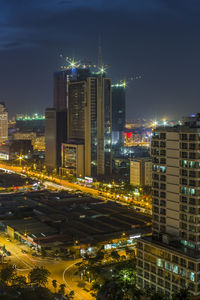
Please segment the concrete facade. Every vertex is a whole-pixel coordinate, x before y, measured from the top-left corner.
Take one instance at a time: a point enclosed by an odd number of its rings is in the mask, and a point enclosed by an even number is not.
[[[151,186],[152,182],[152,163],[151,159],[147,158],[143,158],[139,159],[131,159],[130,162],[130,184],[136,186]]]
[[[152,144],[152,161],[153,165],[152,180],[153,190],[152,194],[153,208],[152,239],[144,238],[138,242],[138,257],[137,261],[138,275],[138,285],[142,288],[152,288],[169,296],[183,288],[188,288],[191,293],[196,296],[200,295],[200,232],[199,228],[200,214],[200,157],[199,153],[200,149],[200,113],[195,116],[185,119],[182,126],[156,128],[153,133]]]

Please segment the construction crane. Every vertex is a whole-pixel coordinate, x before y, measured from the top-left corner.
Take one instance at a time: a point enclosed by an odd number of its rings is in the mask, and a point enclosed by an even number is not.
[[[89,68],[98,68],[98,72],[96,73],[102,73],[100,74],[106,73],[106,69],[110,66],[106,64],[99,66],[96,64],[92,64],[92,62],[88,61],[77,61],[73,58],[68,57],[64,57],[61,53],[60,55],[60,58],[62,58],[66,61],[68,65],[66,66],[61,66],[61,69],[65,69],[80,68],[84,68],[82,69]]]
[[[112,87],[122,87],[126,88],[131,81],[138,80],[142,78],[142,76],[140,75],[136,75],[136,76],[124,78],[125,79],[120,80],[120,83],[114,84],[113,83]]]

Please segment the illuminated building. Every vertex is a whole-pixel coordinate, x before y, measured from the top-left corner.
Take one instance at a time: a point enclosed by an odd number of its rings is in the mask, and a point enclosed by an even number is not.
[[[71,81],[84,80],[85,78],[89,73],[89,69],[84,69],[78,68],[80,69],[75,68],[75,63],[72,62],[71,68],[68,69],[55,72],[53,77],[54,81],[54,96],[53,107],[57,110],[59,111],[67,109],[68,105],[68,82]]]
[[[8,140],[8,112],[5,106],[5,103],[1,102],[0,105],[0,142],[4,142],[4,141]]]
[[[65,70],[63,71],[59,71],[54,73],[54,105],[52,106],[58,110],[66,109],[67,107],[67,84],[71,74],[71,70]]]
[[[112,156],[111,152],[112,128],[111,86],[111,79],[105,77],[101,74],[93,74],[80,81],[69,81],[68,108],[68,141],[73,144],[73,141],[77,142],[78,141],[84,143],[85,153],[85,176],[94,177],[100,175],[110,174],[112,171]]]
[[[70,81],[75,81],[85,79],[88,74],[89,70],[84,68],[84,70],[80,69],[73,68],[69,69],[60,71],[54,73],[54,99],[53,103],[54,107],[46,110],[46,117],[47,119],[45,125],[45,147],[46,149],[45,154],[46,158],[45,160],[47,168],[52,169],[56,169],[61,167],[61,147],[62,143],[67,143],[67,121],[68,99],[68,90]]]
[[[124,142],[125,146],[129,147],[136,146],[145,147],[149,148],[150,147],[151,139],[151,134],[152,136],[151,130],[143,128],[137,128],[139,129],[135,129],[134,132],[125,132],[124,135]]]
[[[140,158],[138,159],[131,159],[130,162],[130,184],[136,186],[151,186],[152,182],[152,162],[150,158]]]
[[[200,114],[183,119],[183,125],[172,127],[159,127],[154,129],[152,140],[152,157],[153,169],[152,173],[153,199],[153,214],[152,237],[143,238],[138,241],[137,250],[137,284],[142,288],[150,288],[165,293],[168,297],[182,289],[188,288],[190,293],[196,296],[200,295],[200,232],[199,228],[200,220],[200,194],[199,190],[200,158],[199,154],[200,144]]]
[[[105,70],[101,68],[99,72],[91,73],[87,66],[81,66],[74,61],[70,61],[70,66],[64,70],[54,73],[54,108],[46,110],[46,130],[45,134],[46,142],[46,164],[53,168],[57,167],[61,167],[61,143],[67,143],[73,145],[75,150],[77,144],[84,144],[84,170],[83,174],[90,177],[99,175],[110,174],[112,170],[112,156],[111,152],[112,138],[112,128],[111,85],[111,79],[105,77]],[[64,114],[61,121],[55,114],[65,112],[67,115],[64,122]],[[60,125],[63,130],[57,130]]]
[[[13,135],[13,140],[31,140],[32,145],[34,150],[40,151],[44,151],[45,149],[45,139],[44,135],[37,135],[36,132],[15,132]]]
[[[112,85],[112,144],[123,143],[124,141],[124,132],[126,121],[126,99],[125,88],[124,84],[114,84],[116,85]]]
[[[84,160],[84,145],[82,144],[62,144],[61,153],[62,162],[61,172],[62,175],[72,175],[76,177],[81,177],[82,179],[85,175]]]
[[[17,114],[16,116],[16,120],[19,121],[26,121],[41,120],[45,120],[45,116],[43,115],[41,115],[37,113],[36,113],[32,115],[26,114]]]
[[[67,142],[67,111],[65,110],[62,111],[58,111],[54,108],[47,108],[45,114],[45,162],[47,169],[52,170],[52,169],[56,169],[61,166],[61,144]]]
[[[19,131],[26,132],[31,132],[44,133],[45,121],[45,117],[44,115],[40,115],[36,113],[32,115],[24,114],[17,114],[16,119],[16,127]]]
[[[17,156],[20,155],[27,156],[25,157],[30,158],[33,152],[33,147],[31,141],[32,140],[26,140],[22,139],[24,140],[13,140],[9,142],[9,155],[11,158],[16,159]]]
[[[39,136],[36,136],[36,137],[33,142],[33,149],[39,151],[45,151],[45,136],[43,135]]]

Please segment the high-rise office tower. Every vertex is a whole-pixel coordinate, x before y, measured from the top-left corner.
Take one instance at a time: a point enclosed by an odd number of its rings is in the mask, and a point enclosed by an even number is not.
[[[45,114],[45,162],[47,169],[51,170],[56,169],[61,166],[61,144],[67,142],[67,112],[66,110],[58,111],[54,108],[47,108]]]
[[[111,83],[111,79],[107,78],[102,74],[92,75],[81,78],[85,80],[69,81],[68,100],[68,141],[71,143],[78,141],[84,143],[85,163],[85,176],[96,176],[110,174],[112,170],[112,156],[111,151],[112,129],[112,106]]]
[[[71,75],[71,70],[65,70],[61,71],[55,72],[53,77],[54,81],[54,101],[53,106],[56,110],[60,110],[59,111],[67,108],[67,86],[69,79]]]
[[[200,179],[200,114],[183,119],[183,125],[172,127],[162,127],[154,129],[152,140],[152,158],[153,168],[152,172],[153,194],[153,214],[152,237],[143,238],[138,241],[137,250],[137,268],[138,274],[137,279],[138,285],[142,288],[151,288],[164,293],[169,296],[183,288],[188,288],[193,295],[200,295]]]
[[[53,107],[57,110],[59,111],[64,110],[67,108],[68,104],[67,105],[68,99],[68,82],[71,81],[84,80],[85,76],[89,75],[89,69],[82,69],[80,68],[78,69],[74,67],[72,68],[55,72],[53,77],[54,81],[54,96]]]
[[[116,84],[112,86],[112,143],[115,144],[120,143],[121,145],[124,141],[124,132],[126,121],[126,102],[125,85],[123,84]]]
[[[61,158],[57,153],[61,153],[61,143],[67,144],[63,149],[72,149],[70,145],[76,144],[74,158],[84,156],[84,164],[83,176],[94,176],[110,174],[112,170],[112,156],[111,152],[112,138],[112,106],[111,83],[111,79],[105,78],[105,74],[100,72],[92,74],[88,67],[77,67],[73,66],[72,68],[54,73],[54,109],[47,109],[46,114],[46,165],[55,168],[55,166],[60,167]],[[66,164],[61,167],[67,169],[66,163],[68,159],[64,150],[62,152],[65,157],[62,161]],[[64,114],[67,112],[68,117],[64,120]],[[62,126],[62,131],[56,129]],[[81,144],[84,145],[84,149],[80,146]],[[79,173],[77,170],[73,174]],[[67,170],[62,170],[63,174]],[[60,117],[62,111],[63,117]],[[81,151],[80,156],[78,151]],[[69,168],[70,171],[74,168]]]
[[[72,70],[70,69],[59,71],[54,73],[53,78],[54,85],[53,104],[53,108],[47,108],[45,114],[45,163],[47,168],[51,170],[52,169],[58,169],[61,165],[61,144],[67,142],[67,108],[68,82],[72,76]]]
[[[8,140],[8,112],[5,106],[5,104],[6,103],[2,102],[0,104],[0,142],[4,142],[4,141]]]

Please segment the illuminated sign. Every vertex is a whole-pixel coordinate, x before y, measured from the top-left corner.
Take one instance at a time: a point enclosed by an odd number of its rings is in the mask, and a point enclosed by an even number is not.
[[[89,183],[93,183],[93,178],[89,177],[85,177],[85,180]]]

